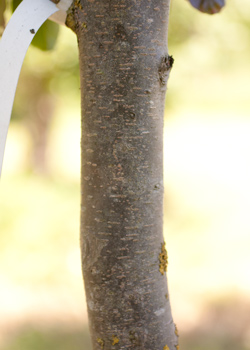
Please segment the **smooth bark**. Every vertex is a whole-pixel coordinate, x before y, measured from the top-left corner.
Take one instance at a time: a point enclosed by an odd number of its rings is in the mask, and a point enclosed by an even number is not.
[[[168,55],[167,44],[167,35],[169,0],[75,0],[68,16],[68,24],[77,34],[80,56],[80,71],[82,98],[82,109],[81,228],[82,265],[88,310],[90,331],[94,350],[122,349],[173,350],[178,349],[177,331],[172,319],[166,278],[167,258],[163,236],[163,120],[164,104],[167,80],[173,61]]]

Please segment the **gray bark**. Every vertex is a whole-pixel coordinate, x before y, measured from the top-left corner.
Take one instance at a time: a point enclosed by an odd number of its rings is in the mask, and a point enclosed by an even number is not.
[[[88,310],[90,331],[94,350],[124,349],[167,350],[178,350],[177,331],[172,319],[166,275],[167,259],[163,236],[163,120],[164,104],[167,80],[173,62],[167,51],[167,35],[169,0],[75,0],[68,16],[68,24],[77,34],[80,56],[80,73],[82,97],[82,104],[81,231],[82,266]]]

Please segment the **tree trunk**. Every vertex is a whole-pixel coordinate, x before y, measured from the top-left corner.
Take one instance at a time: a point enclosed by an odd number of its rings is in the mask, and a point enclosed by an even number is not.
[[[94,350],[126,349],[165,350],[178,350],[177,330],[172,319],[165,273],[167,266],[167,256],[163,236],[163,115],[167,79],[173,62],[167,51],[167,35],[169,0],[75,0],[68,16],[68,25],[75,30],[79,42],[82,101],[82,160],[81,177],[82,181],[81,216],[81,239],[82,265],[88,309],[90,331]]]

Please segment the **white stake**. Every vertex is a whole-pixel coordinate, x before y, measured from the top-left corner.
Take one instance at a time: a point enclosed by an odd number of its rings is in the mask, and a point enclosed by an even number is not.
[[[1,176],[4,153],[7,135],[16,88],[23,61],[27,50],[34,36],[37,31],[47,18],[58,11],[63,15],[58,18],[66,18],[66,11],[72,2],[72,0],[61,0],[57,6],[51,0],[23,0],[12,16],[6,28],[0,41],[0,176]]]

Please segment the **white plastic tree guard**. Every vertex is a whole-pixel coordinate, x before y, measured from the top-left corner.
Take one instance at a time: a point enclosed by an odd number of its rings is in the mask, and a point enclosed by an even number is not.
[[[23,0],[12,16],[6,28],[0,41],[0,176],[1,176],[4,153],[8,129],[10,121],[16,88],[21,69],[26,52],[35,34],[43,23],[51,16],[51,19],[57,22],[64,24],[66,17],[66,12],[73,0],[61,0],[57,5],[49,0]]]

